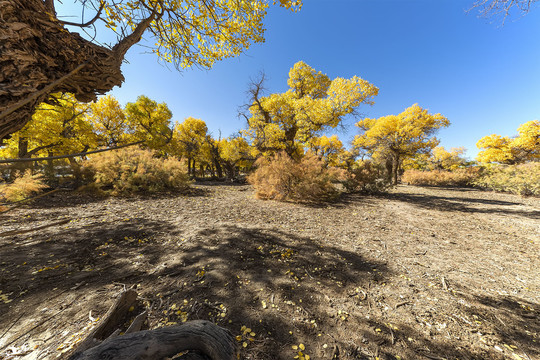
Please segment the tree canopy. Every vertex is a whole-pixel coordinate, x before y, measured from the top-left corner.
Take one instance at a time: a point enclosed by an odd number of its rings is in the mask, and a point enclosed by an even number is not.
[[[251,98],[251,103],[248,107],[248,114],[245,114],[249,127],[246,133],[252,141],[254,147],[263,155],[268,155],[283,150],[290,156],[294,157],[303,154],[303,147],[309,147],[309,141],[325,130],[337,127],[345,115],[352,114],[360,104],[374,104],[373,99],[378,93],[378,88],[367,81],[356,76],[350,79],[338,78],[332,80],[326,75],[317,71],[300,60],[290,69],[288,83],[289,89],[284,93],[262,96],[263,85],[262,80],[254,84],[250,90]]]
[[[425,109],[421,108],[418,104],[414,104],[403,112],[397,115],[388,115],[375,119],[367,118],[360,121],[355,125],[363,131],[363,134],[356,136],[354,140],[354,146],[359,149],[366,151],[373,157],[386,160],[391,162],[393,181],[397,185],[398,168],[399,169],[403,160],[414,156],[420,153],[428,153],[439,144],[439,140],[433,135],[439,128],[448,126],[450,124],[447,118],[440,114],[431,114]]]
[[[477,147],[481,150],[477,157],[478,161],[484,163],[516,164],[529,161],[540,160],[540,121],[534,120],[522,124],[518,129],[518,135],[512,138],[508,137],[504,137],[496,134],[489,135],[482,138],[477,142]]]

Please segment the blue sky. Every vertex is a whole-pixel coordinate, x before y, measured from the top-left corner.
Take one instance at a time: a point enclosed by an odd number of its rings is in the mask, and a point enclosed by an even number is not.
[[[499,20],[479,18],[474,12],[466,13],[474,0],[305,0],[301,12],[293,13],[274,6],[270,8],[265,23],[267,30],[265,43],[253,46],[240,57],[219,62],[211,70],[191,69],[180,72],[162,65],[145,47],[135,46],[129,51],[122,69],[126,79],[125,83],[111,92],[123,104],[135,100],[138,95],[144,94],[159,102],[166,102],[173,113],[173,120],[181,121],[190,116],[204,120],[215,137],[227,136],[245,127],[245,121],[237,117],[238,107],[247,101],[246,92],[249,80],[263,70],[269,79],[266,87],[272,92],[285,92],[288,72],[295,62],[302,60],[333,78],[359,76],[371,82],[381,89],[373,106],[360,106],[359,113],[370,118],[399,113],[414,103],[449,118],[451,125],[437,134],[445,148],[466,146],[470,158],[477,154],[476,141],[487,134],[514,135],[519,124],[540,118],[540,8],[526,16],[507,19],[503,27]],[[356,119],[345,120],[346,130],[337,132],[343,142],[349,142],[358,131],[353,125]],[[80,9],[66,0],[58,14],[80,15]]]

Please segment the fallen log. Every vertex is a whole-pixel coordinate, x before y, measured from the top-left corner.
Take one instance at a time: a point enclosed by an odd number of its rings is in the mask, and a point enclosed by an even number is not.
[[[136,316],[126,330],[126,319],[131,318],[134,311],[139,308],[137,300],[137,292],[131,289],[122,293],[100,321],[96,327],[68,356],[68,360],[126,359],[155,360],[173,356],[184,352],[188,352],[177,359],[186,360],[233,360],[236,356],[236,347],[233,337],[229,331],[210,322],[202,320],[192,321],[179,325],[150,330],[139,331],[146,319],[147,314],[146,310]],[[124,331],[125,335],[119,335]]]
[[[70,357],[69,360],[95,360],[102,359],[129,360],[133,359],[146,360],[155,360],[173,356],[185,351],[198,351],[212,360],[234,360],[236,351],[233,338],[229,331],[205,320],[196,320],[180,325],[171,326],[152,330],[141,331],[117,337],[106,341],[81,353],[77,353]],[[185,359],[205,359],[199,355],[190,354]]]

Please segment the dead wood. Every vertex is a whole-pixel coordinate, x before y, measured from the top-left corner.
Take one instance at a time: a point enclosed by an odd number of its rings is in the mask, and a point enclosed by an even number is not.
[[[160,329],[141,331],[121,336],[105,341],[99,345],[89,349],[82,353],[75,354],[68,360],[81,360],[114,359],[118,360],[131,359],[149,360],[160,359],[173,356],[181,352],[191,350],[199,351],[213,360],[235,360],[235,345],[232,336],[229,331],[205,320],[196,320],[181,325],[165,327]],[[190,354],[188,359],[205,359],[198,355]]]
[[[106,339],[118,329],[120,328],[128,312],[135,307],[137,300],[137,291],[130,289],[120,294],[120,295],[116,301],[111,307],[96,327],[80,344],[76,349],[77,352],[82,352],[98,344]]]

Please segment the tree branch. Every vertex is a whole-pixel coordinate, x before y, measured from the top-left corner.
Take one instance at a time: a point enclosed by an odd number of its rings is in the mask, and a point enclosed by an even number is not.
[[[97,153],[109,151],[131,146],[137,145],[142,143],[145,141],[139,141],[123,145],[110,148],[96,150],[85,152],[78,153],[74,154],[54,156],[46,157],[34,158],[30,158],[8,159],[0,160],[0,164],[9,163],[29,162],[38,161],[53,160],[60,159],[77,157]]]
[[[81,28],[87,27],[91,25],[96,21],[98,20],[104,8],[105,3],[106,2],[102,1],[99,8],[97,13],[94,18],[87,22],[82,24],[70,22],[68,21],[59,20],[60,23],[64,25],[68,25],[72,26],[83,27]],[[48,1],[55,1],[53,0],[45,0]]]

